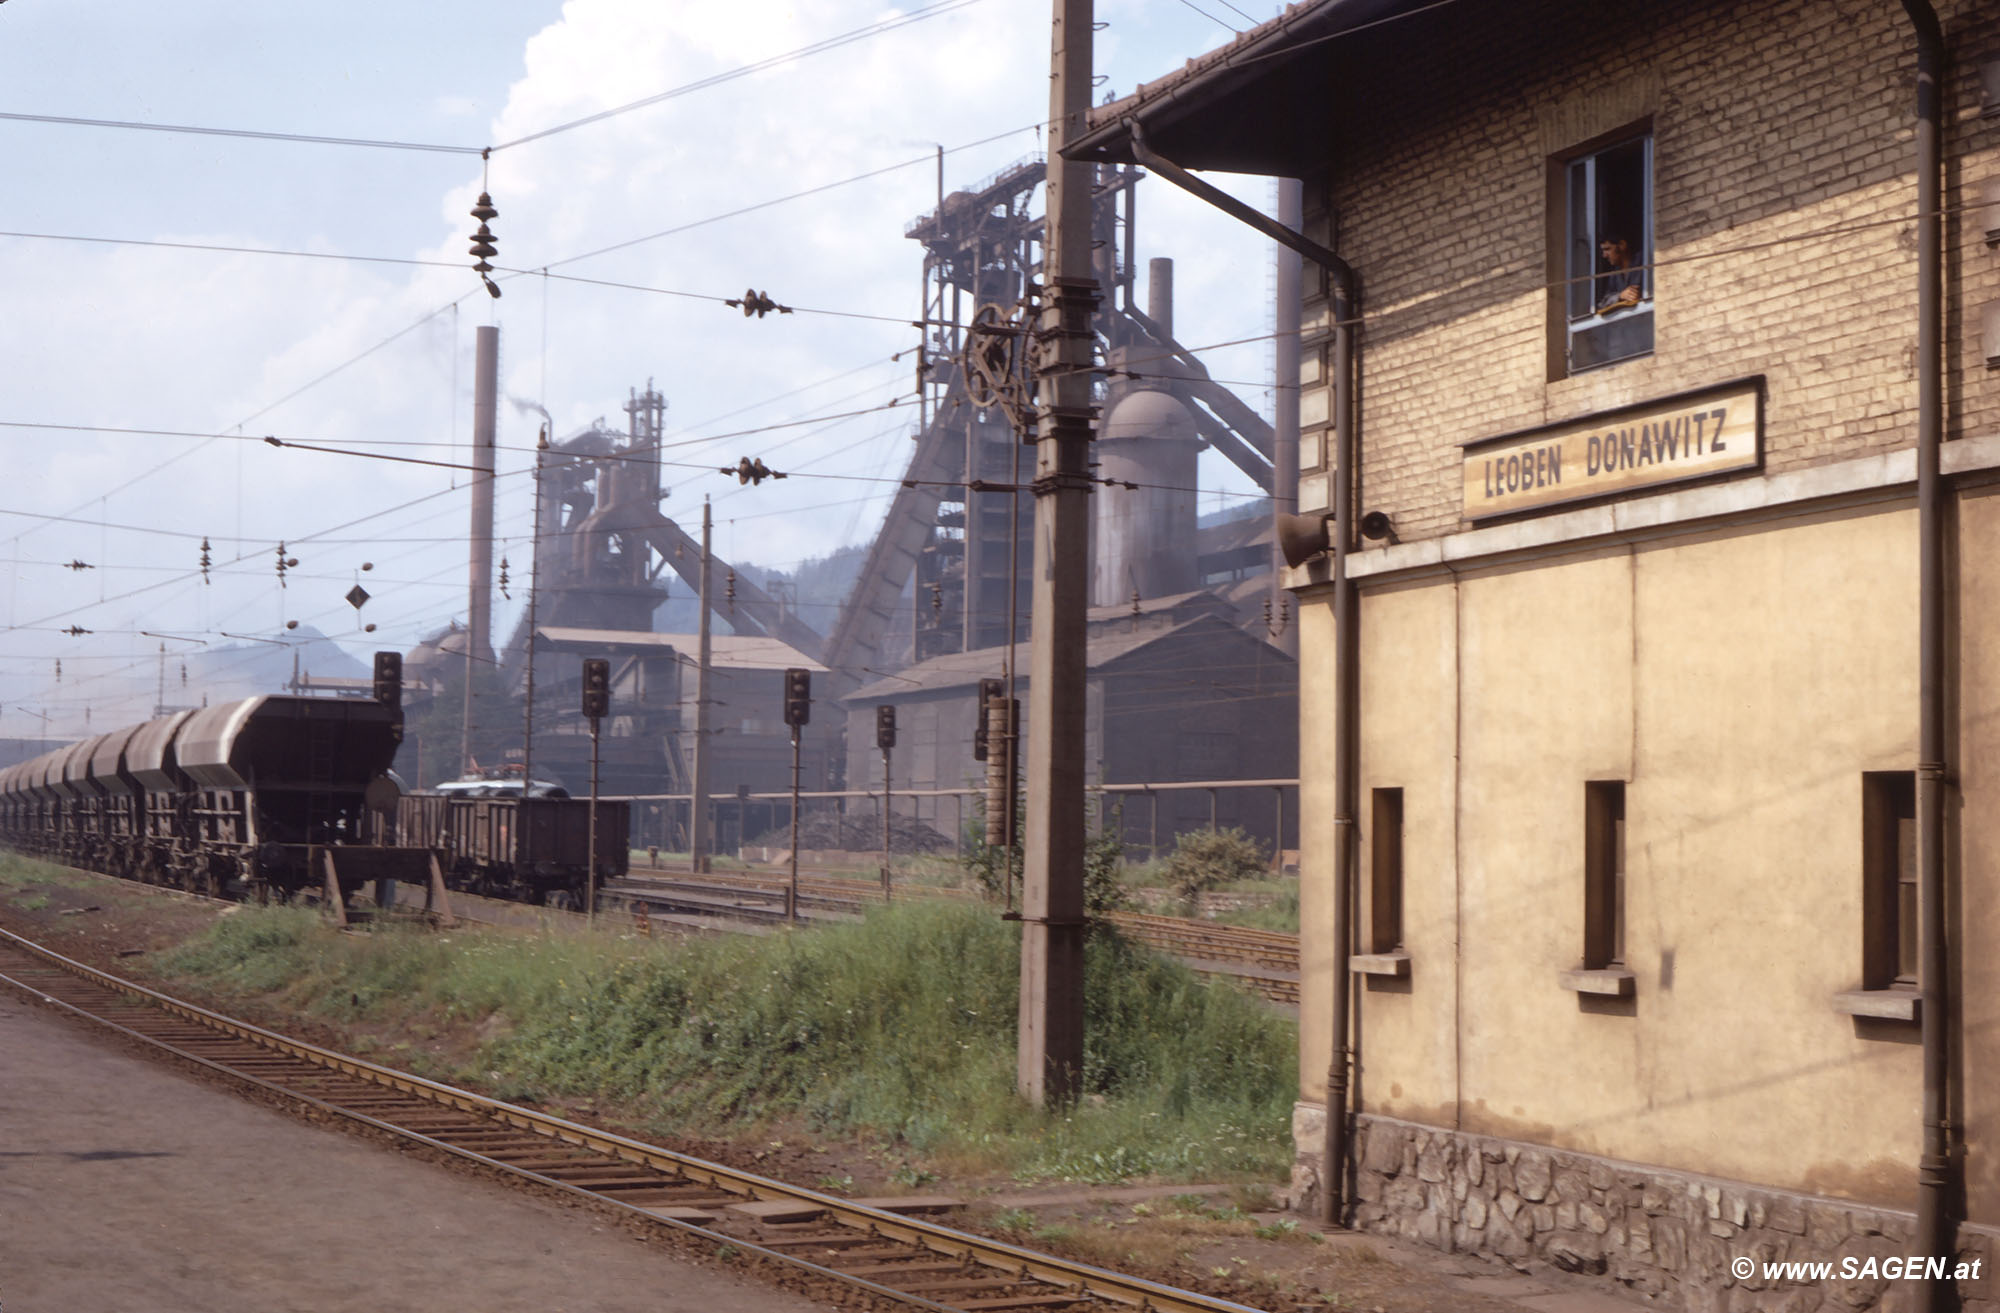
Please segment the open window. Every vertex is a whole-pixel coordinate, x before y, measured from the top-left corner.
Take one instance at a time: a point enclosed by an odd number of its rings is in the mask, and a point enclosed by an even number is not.
[[[1553,375],[1574,374],[1652,352],[1654,341],[1652,134],[1642,130],[1583,153],[1557,160],[1552,183],[1562,210],[1550,227],[1561,252],[1550,264],[1560,278],[1562,363]]]

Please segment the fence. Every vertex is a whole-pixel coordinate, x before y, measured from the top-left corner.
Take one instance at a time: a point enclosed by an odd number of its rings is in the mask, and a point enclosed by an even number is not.
[[[1297,779],[1240,779],[1111,783],[1086,786],[1088,793],[1105,800],[1115,811],[1100,810],[1100,825],[1106,815],[1118,815],[1128,853],[1143,852],[1150,860],[1171,851],[1175,837],[1190,830],[1238,825],[1271,848],[1276,863],[1297,846]],[[881,851],[883,790],[802,790],[798,795],[804,835],[817,830],[840,834],[843,841],[822,846],[857,851]],[[782,846],[790,843],[792,792],[787,790],[709,794],[714,852],[738,854],[750,839],[769,834]],[[979,816],[983,789],[968,788],[889,790],[888,804],[899,821],[927,823],[950,842],[955,855],[965,853],[968,822]],[[685,852],[691,795],[683,794],[600,795],[632,803],[632,845]],[[1129,804],[1142,798],[1146,803],[1144,819],[1132,815]],[[950,831],[940,828],[947,800],[950,804]]]

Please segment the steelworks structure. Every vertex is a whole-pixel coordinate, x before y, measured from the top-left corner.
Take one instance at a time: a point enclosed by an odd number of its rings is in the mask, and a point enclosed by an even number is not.
[[[977,405],[978,386],[967,370],[983,329],[1021,324],[1041,293],[1046,221],[1033,204],[1047,177],[1046,163],[1036,155],[951,194],[905,229],[925,250],[922,275],[925,339],[919,369],[924,416],[903,481],[820,659],[852,688],[861,679],[941,655],[1002,645],[1028,636],[1032,500],[1023,494],[1034,456],[1003,405]],[[1149,262],[1146,310],[1136,299],[1136,188],[1145,172],[1122,165],[1092,171],[1093,260],[1102,298],[1092,324],[1108,369],[1097,399],[1103,418],[1096,446],[1099,478],[1140,485],[1135,489],[1099,486],[1093,514],[1093,605],[1106,606],[1185,592],[1200,586],[1194,514],[1198,451],[1211,445],[1269,493],[1275,446],[1272,427],[1224,386],[1173,335],[1171,260]],[[1034,380],[1022,371],[1022,391],[1031,393]]]
[[[536,712],[534,750],[536,766],[572,783],[587,778],[590,747],[586,723],[577,712],[582,658],[601,654],[613,659],[614,712],[602,740],[602,779],[605,793],[687,792],[691,789],[692,714],[682,714],[693,698],[692,642],[685,651],[635,640],[654,631],[654,613],[668,597],[667,578],[675,574],[699,597],[703,546],[663,513],[659,455],[667,402],[650,382],[629,394],[623,433],[601,420],[551,445],[539,474],[540,548],[534,614]],[[813,659],[823,646],[822,636],[724,560],[710,561],[717,588],[716,612],[739,637],[770,640]],[[503,653],[503,671],[509,691],[525,690],[530,623],[524,613]],[[763,752],[753,753],[760,765],[747,775],[731,765],[730,739],[717,739],[717,779],[764,787]],[[578,644],[576,634],[634,635],[632,643]]]

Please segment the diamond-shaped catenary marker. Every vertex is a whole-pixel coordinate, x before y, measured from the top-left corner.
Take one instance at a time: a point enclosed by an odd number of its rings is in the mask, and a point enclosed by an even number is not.
[[[354,609],[359,610],[369,600],[370,596],[360,585],[356,584],[345,594],[345,598]]]

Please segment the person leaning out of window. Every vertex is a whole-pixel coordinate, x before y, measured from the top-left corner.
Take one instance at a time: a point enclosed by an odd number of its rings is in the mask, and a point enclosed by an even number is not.
[[[1598,278],[1597,313],[1604,314],[1638,307],[1643,297],[1644,270],[1634,260],[1630,241],[1622,236],[1608,235],[1599,242],[1599,251],[1607,272]]]

